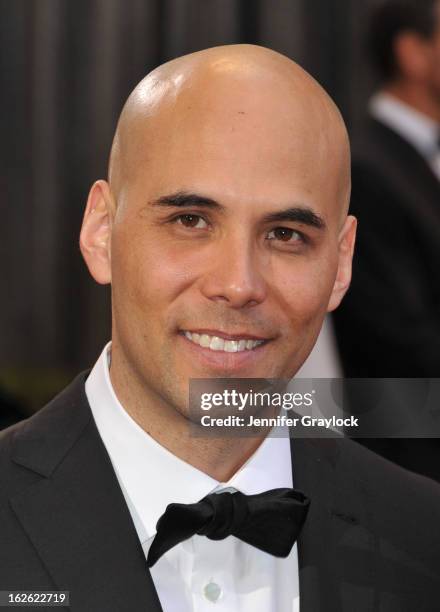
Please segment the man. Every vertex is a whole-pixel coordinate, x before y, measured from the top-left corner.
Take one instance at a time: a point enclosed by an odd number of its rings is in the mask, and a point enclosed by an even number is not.
[[[364,132],[354,152],[353,171],[352,209],[359,216],[359,229],[353,283],[340,311],[336,314],[344,367],[349,376],[390,377],[437,377],[440,373],[438,357],[440,350],[440,285],[437,281],[437,271],[440,260],[440,213],[438,204],[440,199],[440,1],[388,0],[381,3],[372,13],[368,39],[370,55],[382,80],[381,88],[372,99]],[[355,324],[360,334],[354,338],[351,329]]]
[[[440,373],[440,283],[438,279],[440,254],[440,1],[386,0],[377,4],[372,12],[368,30],[368,50],[381,80],[380,90],[372,97],[363,133],[355,147],[353,159],[351,208],[359,222],[353,282],[343,304],[334,316],[337,335],[345,375],[352,377],[438,377]],[[375,448],[404,466],[440,480],[440,451],[437,441],[380,441],[372,443]]]
[[[81,250],[94,280],[112,285],[112,338],[89,376],[83,374],[35,418],[6,432],[1,439],[1,496],[0,585],[2,589],[69,589],[72,611],[180,610],[307,611],[436,610],[440,566],[440,544],[435,526],[440,508],[440,492],[437,485],[392,466],[350,441],[228,436],[208,439],[190,434],[187,396],[189,378],[291,378],[310,353],[327,311],[336,309],[350,282],[356,220],[347,214],[350,187],[348,139],[339,111],[315,81],[289,59],[264,48],[242,45],[210,49],[180,58],[153,71],[134,90],[121,113],[111,153],[108,183],[98,180],[90,191],[81,234]],[[232,502],[239,514],[242,501],[274,489],[291,492],[292,484],[312,500],[296,545],[292,541],[280,557],[231,535],[216,541],[194,530],[152,563],[151,554],[173,509],[184,513],[168,530],[187,528],[186,512],[206,509],[206,495],[214,505]],[[279,530],[276,524],[250,535],[284,546],[294,515]],[[227,520],[240,523],[235,512]]]

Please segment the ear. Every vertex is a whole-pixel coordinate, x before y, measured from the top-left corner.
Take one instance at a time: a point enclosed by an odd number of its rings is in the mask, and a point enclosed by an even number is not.
[[[100,284],[107,284],[111,282],[111,223],[115,208],[114,200],[107,182],[103,180],[99,180],[93,184],[90,191],[84,215],[80,236],[80,248],[85,261],[92,277]]]
[[[350,285],[352,272],[352,261],[354,249],[357,224],[356,218],[352,216],[348,216],[340,233],[339,238],[339,244],[338,267],[336,277],[327,309],[329,313],[338,307]]]

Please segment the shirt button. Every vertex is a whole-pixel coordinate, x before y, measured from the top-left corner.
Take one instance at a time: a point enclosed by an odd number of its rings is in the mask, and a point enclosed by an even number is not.
[[[214,582],[211,581],[205,585],[204,590],[204,595],[206,599],[214,603],[218,600],[222,593],[222,590],[219,585]]]

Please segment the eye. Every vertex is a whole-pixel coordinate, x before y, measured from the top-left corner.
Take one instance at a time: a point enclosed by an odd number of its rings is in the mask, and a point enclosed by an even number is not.
[[[181,225],[185,227],[190,228],[203,229],[208,226],[207,222],[199,215],[191,214],[183,214],[175,218],[176,222]]]
[[[304,238],[302,234],[294,229],[283,227],[278,227],[268,232],[267,236],[268,240],[278,240],[284,242],[288,242],[292,243],[300,241],[300,242],[304,242]]]

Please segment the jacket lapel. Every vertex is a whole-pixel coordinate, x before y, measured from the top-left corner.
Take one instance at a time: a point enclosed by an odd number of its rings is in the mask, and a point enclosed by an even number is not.
[[[363,493],[344,465],[343,457],[344,439],[301,439],[291,439],[292,462],[294,485],[311,498],[310,510],[298,542],[300,585],[300,612],[324,612],[331,609],[340,612],[371,612],[374,606],[375,586],[373,578],[374,560],[374,540],[368,529],[367,504]]]
[[[81,375],[38,416],[38,421],[33,419],[32,428],[25,427],[16,440],[14,458],[16,463],[39,474],[40,478],[31,486],[11,499],[11,505],[51,577],[57,589],[70,591],[70,609],[78,612],[104,610],[111,612],[142,609],[150,612],[161,612],[161,606],[134,526],[109,458],[93,420],[84,391],[85,376]]]

